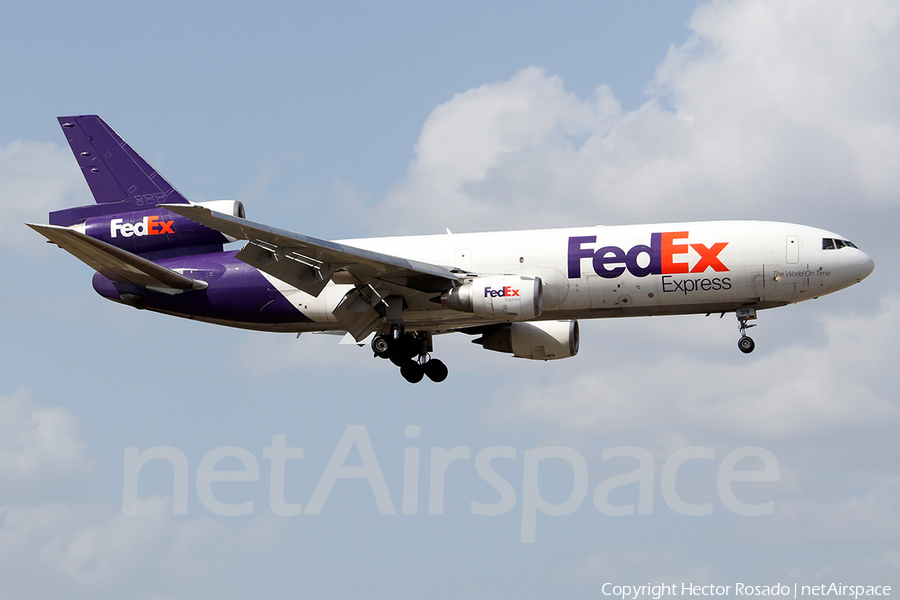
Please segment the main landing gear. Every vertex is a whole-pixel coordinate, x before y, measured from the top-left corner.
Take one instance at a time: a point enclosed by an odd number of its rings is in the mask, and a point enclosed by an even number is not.
[[[448,375],[448,370],[445,364],[440,360],[431,358],[428,352],[430,344],[430,336],[424,332],[404,333],[400,328],[394,327],[389,335],[379,335],[373,338],[371,346],[376,357],[387,359],[400,368],[401,375],[410,383],[419,383],[425,376],[437,383],[444,381]]]
[[[738,342],[738,347],[742,353],[749,354],[755,349],[755,342],[746,333],[747,329],[754,327],[757,324],[748,324],[748,320],[756,320],[756,310],[753,308],[741,308],[736,311],[736,316],[739,322],[739,329],[741,336]]]

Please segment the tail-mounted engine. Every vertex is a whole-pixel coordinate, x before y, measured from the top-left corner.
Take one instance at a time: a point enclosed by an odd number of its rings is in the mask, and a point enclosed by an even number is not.
[[[510,321],[524,320],[539,317],[543,310],[542,287],[540,277],[507,276],[478,277],[441,295],[441,303],[444,308],[471,313],[479,316]]]
[[[577,354],[579,347],[579,329],[577,321],[572,320],[564,321],[516,322],[501,326],[485,333],[473,342],[482,345],[485,349],[512,354],[517,357],[538,360],[551,360],[571,357]]]

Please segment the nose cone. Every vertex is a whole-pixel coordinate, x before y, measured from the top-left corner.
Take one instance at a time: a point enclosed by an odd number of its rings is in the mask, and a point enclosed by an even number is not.
[[[874,262],[868,255],[861,251],[860,250],[857,268],[857,280],[861,281],[870,275],[874,270]]]

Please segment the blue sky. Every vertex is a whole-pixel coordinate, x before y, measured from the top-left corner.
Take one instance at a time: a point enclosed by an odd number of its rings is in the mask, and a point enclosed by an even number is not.
[[[268,174],[272,205],[303,204],[309,216],[326,218],[328,194],[334,181],[350,182],[374,198],[383,196],[405,173],[423,122],[435,106],[468,89],[508,78],[523,67],[539,65],[564,78],[572,92],[588,96],[599,83],[611,84],[626,109],[642,105],[653,70],[670,45],[684,37],[693,3],[677,2],[662,9],[645,4],[629,7],[585,2],[561,12],[537,3],[460,4],[421,7],[420,3],[330,3],[326,5],[199,3],[183,6],[94,4],[75,15],[57,5],[34,4],[4,19],[3,53],[23,60],[4,61],[1,74],[19,91],[8,99],[17,118],[2,124],[3,139],[60,140],[56,124],[45,115],[99,113],[136,144],[156,147],[149,158],[189,196],[232,197]],[[345,226],[326,233],[336,236],[349,234]],[[219,153],[209,148],[215,138]]]
[[[0,199],[3,237],[0,417],[0,597],[359,597],[599,597],[602,583],[900,584],[897,372],[897,252],[899,11],[891,4],[736,2],[493,4],[333,3],[319,5],[216,3],[176,5],[30,3],[8,9],[0,26],[0,106]],[[761,314],[753,356],[738,353],[733,318],[678,317],[583,323],[582,352],[571,360],[535,364],[480,350],[461,335],[437,339],[437,352],[452,369],[447,383],[410,386],[366,349],[339,345],[333,336],[280,336],[239,331],[148,314],[102,300],[90,287],[90,269],[37,238],[22,222],[45,222],[47,211],[90,201],[55,116],[99,113],[191,200],[240,199],[253,219],[322,238],[716,218],[774,219],[838,230],[874,257],[877,271],[864,283],[836,295]],[[305,457],[287,465],[286,500],[308,503],[348,426],[364,426],[398,515],[381,515],[367,481],[337,481],[321,514],[284,517],[271,513],[267,448],[282,433]],[[573,449],[584,457],[589,479],[586,500],[567,516],[538,515],[535,544],[520,543],[526,452],[549,445]],[[599,513],[592,500],[598,483],[634,468],[626,459],[602,460],[605,448],[644,447],[655,459],[653,514],[614,517]],[[768,517],[740,517],[721,504],[716,468],[728,453],[743,446],[765,447],[781,465],[779,481],[734,487],[749,502],[776,502]],[[259,481],[212,484],[220,501],[255,503],[250,516],[219,517],[200,503],[195,483],[203,456],[224,445],[246,449],[260,465]],[[176,447],[189,460],[188,514],[172,515],[172,470],[159,461],[141,470],[138,515],[122,515],[125,448]],[[496,445],[515,449],[516,458],[491,462],[518,494],[514,509],[494,518],[472,514],[470,502],[495,503],[500,495],[475,472],[477,452]],[[691,446],[713,449],[714,461],[690,461],[680,471],[678,491],[689,502],[714,504],[710,517],[687,517],[670,509],[661,494],[663,464],[675,453]],[[443,514],[428,514],[430,461],[434,448],[469,447],[470,456],[448,466]],[[563,460],[540,462],[540,493],[550,503],[564,502],[576,478]],[[401,515],[404,451],[420,448],[419,514]],[[638,503],[635,485],[609,496],[617,504]],[[403,437],[407,425],[421,426],[421,438]]]

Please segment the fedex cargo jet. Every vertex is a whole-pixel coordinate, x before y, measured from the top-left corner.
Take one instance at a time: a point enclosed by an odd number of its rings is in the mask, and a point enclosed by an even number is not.
[[[48,225],[28,225],[96,270],[92,286],[104,297],[133,307],[217,324],[270,332],[335,332],[360,345],[370,343],[375,356],[392,361],[408,382],[443,381],[449,372],[443,362],[431,356],[435,334],[455,332],[471,335],[483,348],[537,361],[575,356],[579,346],[578,319],[704,313],[735,313],[740,330],[739,350],[750,354],[756,345],[746,333],[759,310],[787,305],[838,291],[862,280],[873,271],[874,261],[842,235],[807,226],[776,222],[728,221],[615,226],[394,237],[328,241],[246,220],[242,203],[233,200],[190,203],[97,115],[59,117],[59,122],[97,204],[51,212]],[[224,250],[225,243],[245,241],[240,250]]]

